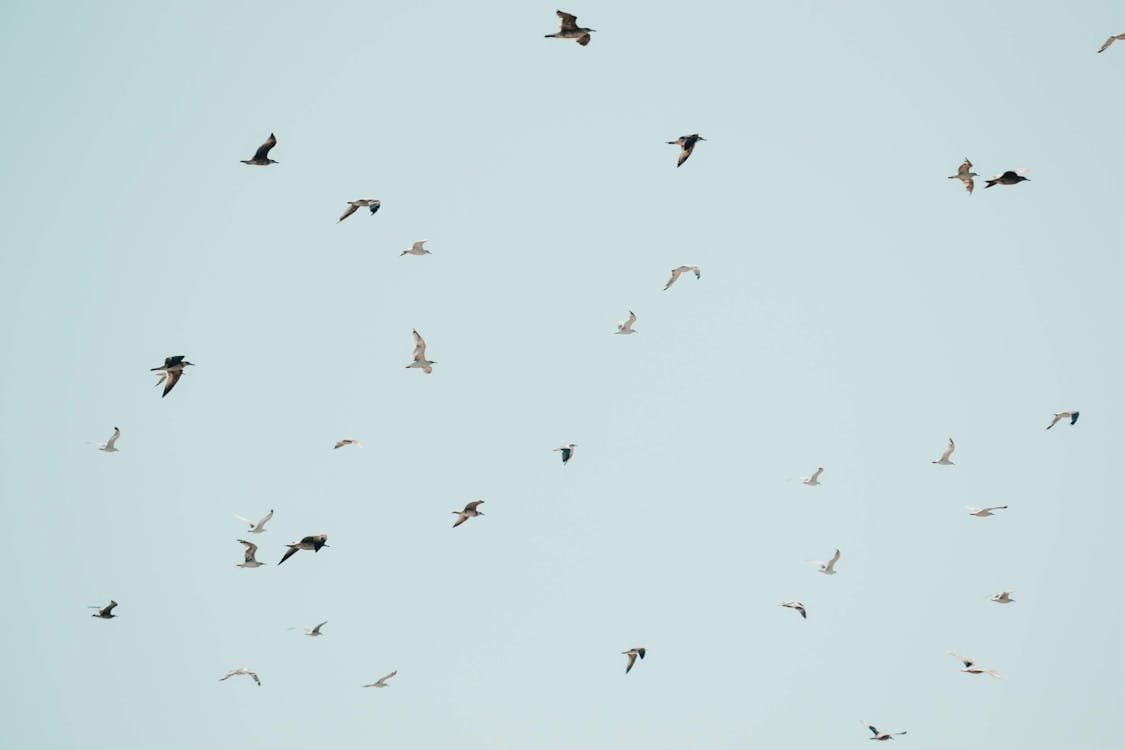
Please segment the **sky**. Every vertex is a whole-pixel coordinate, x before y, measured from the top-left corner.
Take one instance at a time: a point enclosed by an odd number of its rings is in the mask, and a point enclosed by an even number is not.
[[[1114,487],[1125,360],[1116,341],[1125,310],[1115,223],[1125,196],[1118,154],[1125,48],[1095,49],[1125,21],[1115,4],[814,2],[771,4],[620,2],[563,7],[596,31],[588,48],[556,38],[555,6],[523,2],[337,3],[299,8],[259,2],[45,4],[15,1],[0,28],[0,226],[0,309],[5,365],[0,376],[0,526],[6,531],[0,747],[65,748],[111,739],[116,748],[277,747],[637,748],[864,747],[870,721],[911,749],[1111,747],[1125,729],[1118,532],[1125,518]],[[967,193],[950,176],[966,156],[983,177],[1026,166],[1030,182]],[[242,515],[254,518],[276,511],[258,542],[263,568],[241,570]],[[148,369],[177,353],[196,363],[165,399]],[[276,565],[288,542],[322,531],[331,546]],[[433,375],[410,369],[412,328],[426,337]],[[695,131],[707,138],[679,170],[671,140]],[[240,165],[272,131],[278,139],[270,168]],[[379,197],[383,209],[336,222],[348,199]],[[970,655],[1003,678],[964,675],[948,650]],[[453,512],[477,498],[485,515],[452,530]],[[217,678],[238,665],[257,670],[263,684]],[[703,269],[663,292],[670,269],[683,263]],[[1054,412],[1074,409],[1081,421],[1044,430]],[[994,518],[971,518],[964,506],[1005,505]],[[627,677],[622,650],[649,649]],[[89,617],[111,599],[120,603],[112,621]],[[931,465],[953,436],[953,467]],[[631,309],[637,335],[612,335]],[[1007,587],[1017,602],[996,606],[987,597]],[[117,454],[95,450],[119,426]],[[836,576],[815,571],[838,547]],[[386,690],[359,687],[397,669]],[[422,238],[432,255],[399,256]],[[553,447],[579,445],[565,468]],[[804,601],[808,620],[778,603]],[[820,487],[799,479],[822,465]],[[300,631],[326,619],[323,638]],[[333,451],[343,436],[365,444]]]

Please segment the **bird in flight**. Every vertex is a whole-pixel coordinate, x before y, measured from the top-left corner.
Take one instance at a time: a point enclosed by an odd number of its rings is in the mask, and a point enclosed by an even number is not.
[[[1100,53],[1104,51],[1113,44],[1116,40],[1125,40],[1125,34],[1119,34],[1117,35],[1113,35],[1107,38],[1106,40],[1096,52]]]
[[[697,142],[707,140],[697,133],[682,136],[674,141],[665,142],[669,145],[678,145],[681,149],[677,162],[677,167],[679,167],[690,157]]]
[[[268,139],[258,148],[251,160],[242,160],[242,163],[249,165],[264,166],[279,163],[267,157],[270,151],[277,143],[275,136],[272,132]]]
[[[307,627],[303,628],[305,636],[318,637],[324,635],[321,631],[322,626],[326,624],[326,621],[320,623],[314,627],[310,628]]]
[[[955,449],[955,445],[953,439],[949,438],[948,444],[945,450],[941,455],[939,459],[931,462],[931,463],[939,465],[956,465],[951,461],[949,459]]]
[[[670,279],[665,283],[664,290],[669,289],[678,279],[684,272],[693,272],[696,278],[699,279],[701,275],[700,267],[696,265],[682,265],[673,269],[672,268]]]
[[[971,172],[972,165],[967,156],[958,169],[957,174],[948,177],[951,179],[957,179],[961,180],[969,194],[972,194],[975,184],[972,178],[979,175],[975,172]]]
[[[371,214],[373,215],[378,211],[381,206],[381,202],[377,199],[369,198],[363,198],[352,201],[348,201],[348,207],[339,218],[337,224],[349,217],[361,207],[368,207]]]
[[[835,564],[839,561],[841,554],[839,549],[836,549],[834,555],[827,563],[819,561],[814,561],[818,566],[818,572],[828,575],[833,575],[837,573],[834,569]]]
[[[1002,506],[993,506],[981,508],[970,506],[965,506],[970,515],[978,517],[986,517],[995,515],[991,511],[1003,509],[1008,509],[1007,505]]]
[[[256,568],[263,564],[256,560],[255,555],[257,549],[257,545],[246,540],[238,539],[237,541],[245,546],[244,555],[244,562],[235,564],[237,567],[248,568]]]
[[[104,606],[105,607],[91,606],[90,608],[98,609],[98,612],[90,616],[102,619],[111,619],[117,616],[112,613],[112,610],[118,605],[116,601],[111,600],[109,604]]]
[[[804,604],[798,601],[785,601],[780,604],[780,606],[794,609],[799,612],[803,619],[807,619],[807,614],[805,606]]]
[[[577,26],[577,16],[558,10],[555,11],[560,20],[560,31],[553,34],[545,35],[545,38],[575,39],[579,45],[584,46],[588,45],[591,40],[590,33],[595,32],[594,29],[585,28]]]
[[[1069,419],[1070,421],[1070,425],[1074,425],[1077,421],[1079,417],[1079,411],[1064,411],[1053,415],[1053,419],[1046,429],[1051,429],[1057,423],[1062,420]]]
[[[569,443],[552,450],[561,452],[562,462],[564,466],[568,463],[576,449],[576,444]]]
[[[820,486],[819,477],[823,471],[823,467],[819,467],[809,476],[805,477],[801,477],[801,482],[806,485],[811,486]]]
[[[118,452],[118,450],[115,446],[116,441],[118,440],[121,434],[119,428],[115,427],[112,435],[105,443],[101,443],[97,445],[98,450],[109,453]]]
[[[903,735],[907,733],[906,731],[890,733],[880,731],[873,725],[860,721],[867,729],[871,731],[874,736],[867,739],[881,741],[892,740],[894,736]]]
[[[282,564],[299,550],[310,550],[316,552],[323,547],[327,547],[327,534],[304,536],[300,541],[288,544],[288,549],[278,564]]]
[[[428,240],[415,241],[410,248],[404,250],[400,253],[400,257],[408,254],[418,256],[422,256],[426,254],[432,254],[430,250],[425,249],[424,245]]]
[[[232,669],[225,673],[223,677],[219,678],[219,681],[224,681],[233,676],[244,675],[250,676],[258,686],[262,685],[257,673],[244,667],[240,667],[238,668]]]
[[[985,189],[989,188],[997,184],[1006,185],[1013,185],[1023,181],[1029,181],[1029,178],[1022,176],[1029,170],[1026,168],[1006,171],[999,175],[986,181]]]
[[[338,449],[345,446],[354,445],[357,447],[362,447],[362,443],[358,439],[350,438],[345,438],[336,442],[333,449]]]
[[[1011,603],[1015,601],[1010,595],[1015,592],[1012,590],[1004,590],[989,597],[992,602],[1004,604]]]
[[[235,513],[234,517],[249,525],[249,533],[257,534],[266,531],[265,525],[273,516],[274,512],[272,508],[266,515],[256,522]]]
[[[964,666],[960,671],[972,674],[988,674],[996,678],[1000,678],[1000,676],[996,671],[978,666],[971,658],[949,651],[948,654],[962,661]]]
[[[482,516],[484,514],[476,509],[485,502],[480,499],[467,503],[463,510],[451,512],[459,516],[451,528],[455,528],[463,523],[471,517]]]
[[[418,368],[423,370],[427,374],[432,374],[432,365],[437,363],[434,361],[427,360],[425,355],[426,349],[426,344],[424,340],[416,330],[413,330],[414,348],[412,357],[413,361],[404,368]]]
[[[632,326],[637,319],[635,313],[629,310],[629,316],[627,320],[622,322],[618,322],[616,334],[628,335],[637,332],[632,329]]]
[[[646,654],[646,649],[643,647],[635,647],[621,653],[627,656],[627,664],[625,672],[627,675],[633,667],[638,657],[643,660]]]
[[[178,382],[181,377],[186,366],[195,366],[185,359],[185,355],[176,355],[174,356],[166,357],[163,366],[151,368],[151,371],[156,371],[160,373],[156,386],[165,383],[165,387],[162,394],[162,398],[168,394]]]
[[[381,688],[385,688],[387,685],[386,681],[397,675],[397,670],[396,670],[378,679],[377,681],[363,685],[364,688],[370,687]]]

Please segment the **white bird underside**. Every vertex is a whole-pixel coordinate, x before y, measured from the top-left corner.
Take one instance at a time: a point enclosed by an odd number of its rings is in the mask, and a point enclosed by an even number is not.
[[[964,506],[970,515],[977,517],[986,517],[995,515],[991,511],[1006,509],[1009,507],[1005,505],[1003,506],[992,506],[981,508],[970,506]]]
[[[478,510],[479,505],[485,502],[481,500],[477,500],[468,503],[462,511],[451,511],[458,516],[452,528],[456,528],[472,517],[482,516],[484,514]]]
[[[803,619],[807,619],[807,612],[804,604],[798,601],[785,601],[780,604],[780,606],[794,609],[799,612]]]
[[[627,656],[627,664],[625,673],[628,674],[636,662],[638,657],[643,660],[646,654],[646,647],[635,647],[621,653]]]
[[[837,572],[834,569],[835,564],[839,561],[841,554],[839,549],[836,549],[834,554],[831,559],[827,562],[816,561],[819,572],[828,575],[833,575]]]
[[[950,458],[955,449],[955,445],[953,439],[949,438],[947,447],[941,455],[939,459],[931,462],[931,463],[939,465],[954,465]]]
[[[809,477],[801,477],[801,482],[806,485],[811,486],[819,486],[819,477],[823,471],[823,467],[818,467]]]
[[[432,254],[430,250],[425,249],[424,245],[428,240],[413,242],[412,247],[405,250],[400,253],[400,257],[408,254],[418,256],[422,256],[426,254]]]
[[[629,310],[629,316],[627,320],[622,322],[618,322],[617,326],[618,330],[614,333],[619,334],[628,335],[637,332],[632,329],[632,326],[637,319],[635,313]]]
[[[257,522],[251,520],[238,514],[234,514],[235,518],[245,523],[249,526],[249,533],[262,533],[266,530],[265,525],[273,516],[274,511],[272,509]]]
[[[243,675],[250,676],[258,686],[261,686],[261,682],[257,673],[244,667],[232,669],[225,673],[223,677],[219,678],[219,681],[224,681],[230,678],[230,677]]]
[[[413,329],[414,348],[412,357],[413,361],[409,364],[405,366],[407,369],[414,368],[420,369],[427,374],[432,373],[432,365],[437,362],[427,360],[425,356],[426,348],[426,343],[419,333]]]
[[[119,451],[116,449],[115,444],[121,434],[119,429],[116,426],[112,435],[105,443],[98,444],[98,450],[110,453]]]

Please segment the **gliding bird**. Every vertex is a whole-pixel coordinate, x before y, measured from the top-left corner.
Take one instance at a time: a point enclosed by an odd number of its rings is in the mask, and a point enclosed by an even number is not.
[[[451,512],[459,516],[451,528],[455,528],[463,523],[471,517],[481,516],[484,514],[476,509],[485,502],[481,500],[477,500],[468,503],[462,511],[453,511]]]
[[[834,565],[839,561],[841,554],[839,549],[836,549],[834,555],[827,563],[818,561],[814,561],[818,566],[818,572],[828,575],[833,575],[837,573],[834,569]]]
[[[109,453],[118,452],[118,449],[116,449],[115,444],[121,434],[119,428],[115,427],[112,436],[104,443],[98,444],[98,450]]]
[[[577,16],[558,10],[555,12],[560,19],[560,31],[553,34],[545,35],[545,38],[575,39],[579,45],[584,46],[588,45],[591,40],[590,33],[596,31],[592,29],[577,26]]]
[[[681,166],[690,157],[697,142],[707,140],[697,133],[682,136],[674,141],[666,142],[669,145],[678,145],[681,149],[677,162],[677,168]]]
[[[948,654],[962,661],[965,666],[960,671],[972,674],[988,674],[996,678],[1000,678],[1000,676],[996,671],[978,666],[974,662],[971,658],[949,651]]]
[[[407,254],[418,256],[422,256],[426,254],[432,254],[431,251],[424,248],[424,243],[429,240],[422,240],[413,243],[411,247],[401,252],[400,257]]]
[[[181,377],[186,366],[195,366],[185,359],[185,355],[176,355],[165,358],[164,366],[151,368],[151,371],[158,371],[160,374],[156,385],[166,384],[162,394],[162,398],[168,394],[178,382]]]
[[[398,674],[396,670],[378,679],[377,681],[363,685],[362,687],[367,688],[367,687],[384,688],[387,686],[386,681]]]
[[[348,207],[339,218],[337,223],[341,222],[353,214],[361,207],[368,207],[373,216],[379,209],[382,203],[377,199],[365,198],[352,201],[348,201]]]
[[[300,541],[288,544],[288,549],[278,564],[282,564],[299,550],[310,550],[316,552],[323,547],[327,547],[327,534],[304,536]]]
[[[819,477],[823,471],[823,467],[818,467],[809,477],[801,477],[801,482],[806,485],[811,486],[819,486]]]
[[[242,163],[249,165],[264,166],[280,163],[268,158],[269,151],[278,143],[275,136],[272,132],[269,137],[257,150],[251,160],[242,160]]]
[[[993,506],[981,508],[970,506],[964,506],[970,515],[977,517],[986,517],[995,515],[991,511],[1003,509],[1008,509],[1007,505],[1002,506]]]
[[[1029,170],[1026,168],[1006,171],[999,175],[986,181],[985,189],[989,188],[997,184],[1006,185],[1014,185],[1024,181],[1029,181],[1029,178],[1022,176]]]
[[[90,608],[98,609],[100,611],[90,616],[102,619],[111,619],[117,616],[112,613],[112,611],[117,605],[117,601],[111,600],[109,604],[103,607],[91,606]]]
[[[250,520],[237,514],[233,514],[236,518],[250,526],[249,533],[257,534],[266,531],[265,525],[273,516],[274,512],[272,508],[266,515],[256,522]]]
[[[798,601],[785,601],[780,604],[780,606],[794,609],[800,613],[803,619],[807,619],[807,614],[805,606],[804,604]]]
[[[682,274],[689,271],[693,272],[696,278],[699,279],[701,275],[700,267],[696,265],[682,265],[671,270],[671,276],[664,287],[664,290],[669,289],[678,279]]]
[[[627,675],[633,667],[638,657],[643,660],[645,658],[646,650],[644,647],[636,647],[620,653],[627,655],[628,660],[625,672]]]
[[[617,323],[618,330],[614,333],[618,334],[627,335],[637,332],[632,329],[632,326],[635,322],[637,318],[635,314],[631,311],[629,311],[629,317],[626,321]]]
[[[413,361],[404,368],[417,368],[428,374],[432,374],[432,365],[437,362],[427,360],[425,356],[426,348],[426,344],[424,340],[416,330],[413,330],[414,346],[413,355]]]
[[[971,172],[972,164],[967,157],[958,169],[957,174],[948,177],[951,179],[960,179],[971,196],[975,184],[972,178],[979,175],[975,172]]]
[[[244,675],[250,676],[258,686],[261,686],[261,682],[256,672],[255,672],[244,667],[240,667],[228,671],[223,677],[219,678],[219,681],[224,681],[233,676]]]
[[[951,455],[955,449],[955,445],[953,439],[949,438],[948,445],[945,450],[941,455],[939,459],[931,462],[932,464],[943,465],[956,465],[951,461],[949,460]]]
[[[865,722],[861,721],[864,726],[871,731],[874,736],[867,739],[872,740],[884,741],[893,739],[896,735],[903,735],[907,733],[906,731],[891,733],[879,731],[876,727]]]
[[[255,559],[255,554],[257,549],[257,545],[246,540],[238,539],[237,541],[245,546],[244,555],[244,562],[235,564],[237,567],[248,568],[255,568],[264,565]]]
[[[1107,39],[1097,51],[1099,53],[1103,52],[1109,47],[1117,40],[1125,40],[1125,34],[1119,34],[1117,35],[1113,35],[1107,38]]]
[[[1053,415],[1053,419],[1046,429],[1050,429],[1057,423],[1062,420],[1069,419],[1070,421],[1070,425],[1074,425],[1077,421],[1079,417],[1079,411],[1064,411]]]

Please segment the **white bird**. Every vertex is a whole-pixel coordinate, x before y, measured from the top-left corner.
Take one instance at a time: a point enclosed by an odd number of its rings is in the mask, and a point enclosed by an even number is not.
[[[424,340],[416,330],[413,330],[414,346],[413,355],[413,361],[404,368],[418,368],[423,370],[427,374],[432,373],[432,365],[437,363],[434,361],[427,360],[425,355],[426,349],[426,344]]]
[[[989,597],[992,602],[1004,604],[1011,603],[1015,601],[1010,595],[1015,592],[1012,590],[1005,590],[993,595]]]
[[[892,740],[894,736],[907,734],[906,731],[890,733],[878,730],[875,726],[862,721],[861,722],[864,726],[871,731],[874,736],[867,739],[881,741]]]
[[[951,179],[958,179],[962,181],[967,191],[972,194],[974,187],[974,181],[972,178],[979,175],[975,172],[971,172],[972,164],[967,157],[958,169],[957,174],[948,177]]]
[[[411,248],[404,250],[400,253],[400,257],[407,254],[418,256],[422,256],[426,254],[433,254],[422,246],[429,240],[423,240],[421,241],[417,241],[412,244]]]
[[[939,459],[931,462],[931,463],[939,465],[956,465],[951,461],[949,460],[951,455],[955,449],[955,445],[953,439],[949,438],[948,444],[945,450],[941,455]]]
[[[118,452],[118,449],[114,446],[121,434],[119,428],[115,427],[112,436],[104,443],[97,444],[98,450],[109,453]]]
[[[387,686],[386,681],[398,674],[396,670],[378,679],[377,681],[363,685],[362,687],[366,688],[368,687],[383,688]]]
[[[995,515],[991,511],[1003,509],[1008,509],[1007,505],[1002,506],[993,506],[981,508],[970,506],[964,506],[970,515],[977,517],[986,517]]]
[[[805,606],[804,604],[798,601],[785,601],[780,604],[780,606],[794,609],[800,613],[803,619],[807,619],[807,614]]]
[[[996,671],[978,666],[974,662],[971,658],[949,651],[948,654],[962,661],[965,666],[960,671],[972,674],[988,674],[996,678],[1000,678],[1000,676]]]
[[[1125,40],[1125,34],[1120,34],[1116,35],[1112,35],[1106,39],[1106,40],[1102,45],[1096,52],[1100,53],[1104,51],[1113,44],[1116,40]]]
[[[841,554],[839,549],[836,549],[834,554],[828,562],[814,561],[818,566],[818,571],[827,575],[833,575],[837,572],[834,569],[835,564],[839,561]]]
[[[282,564],[299,550],[310,550],[318,553],[320,548],[329,546],[326,541],[327,534],[323,534],[305,536],[301,540],[287,545],[288,549],[278,564]]]
[[[1077,421],[1079,417],[1079,411],[1064,411],[1053,415],[1053,419],[1046,429],[1050,429],[1057,423],[1062,420],[1069,419],[1070,421],[1070,425],[1074,425]]]
[[[224,681],[233,676],[243,675],[247,675],[253,678],[254,682],[259,686],[261,686],[261,682],[256,672],[244,667],[239,667],[228,671],[223,677],[219,678],[219,681]]]
[[[681,149],[677,162],[677,167],[680,167],[690,157],[697,142],[706,140],[697,133],[682,136],[674,141],[666,142],[669,145],[678,145]]]
[[[345,446],[354,445],[357,447],[363,447],[361,442],[357,439],[351,438],[345,438],[336,442],[333,449],[338,449]]]
[[[569,443],[552,450],[555,451],[561,452],[562,462],[564,466],[566,465],[573,455],[577,444]]]
[[[368,207],[372,216],[379,210],[381,203],[378,199],[364,198],[353,201],[348,201],[348,207],[339,218],[337,224],[349,217],[361,207]]]
[[[801,482],[806,485],[811,486],[816,486],[820,485],[819,478],[823,471],[823,467],[819,467],[809,476],[805,477],[801,477]]]
[[[636,320],[636,314],[629,310],[629,317],[626,321],[617,323],[618,330],[614,333],[619,334],[627,335],[635,333],[632,327]]]
[[[453,511],[458,517],[452,528],[455,528],[463,523],[471,517],[481,516],[484,514],[476,509],[485,502],[481,500],[477,500],[468,503],[462,511]]]
[[[262,517],[259,521],[255,522],[238,514],[234,514],[234,517],[243,522],[249,525],[249,533],[257,534],[266,531],[265,524],[273,517],[274,511],[272,508],[266,515]]]
[[[116,601],[111,600],[109,604],[103,607],[99,607],[95,605],[88,608],[98,609],[98,612],[90,616],[102,619],[111,619],[117,616],[112,613],[112,610],[118,605]]]
[[[684,272],[693,272],[696,278],[699,279],[701,275],[700,267],[696,265],[682,265],[673,269],[672,269],[670,277],[663,289],[665,290],[669,289],[678,279]]]
[[[638,657],[643,660],[646,654],[646,648],[642,647],[635,647],[621,653],[627,656],[626,675],[632,669]]]
[[[255,554],[257,549],[257,545],[246,540],[238,539],[237,541],[245,546],[244,555],[244,562],[235,564],[237,567],[248,568],[254,568],[264,565],[255,559]]]
[[[552,38],[575,39],[578,44],[582,46],[588,45],[591,39],[590,33],[596,31],[592,29],[577,26],[577,16],[557,10],[556,14],[560,19],[560,31],[552,34],[545,35],[545,38]]]
[[[324,621],[312,628],[305,627],[303,629],[306,636],[314,637],[318,637],[323,635],[320,629],[328,621]]]

